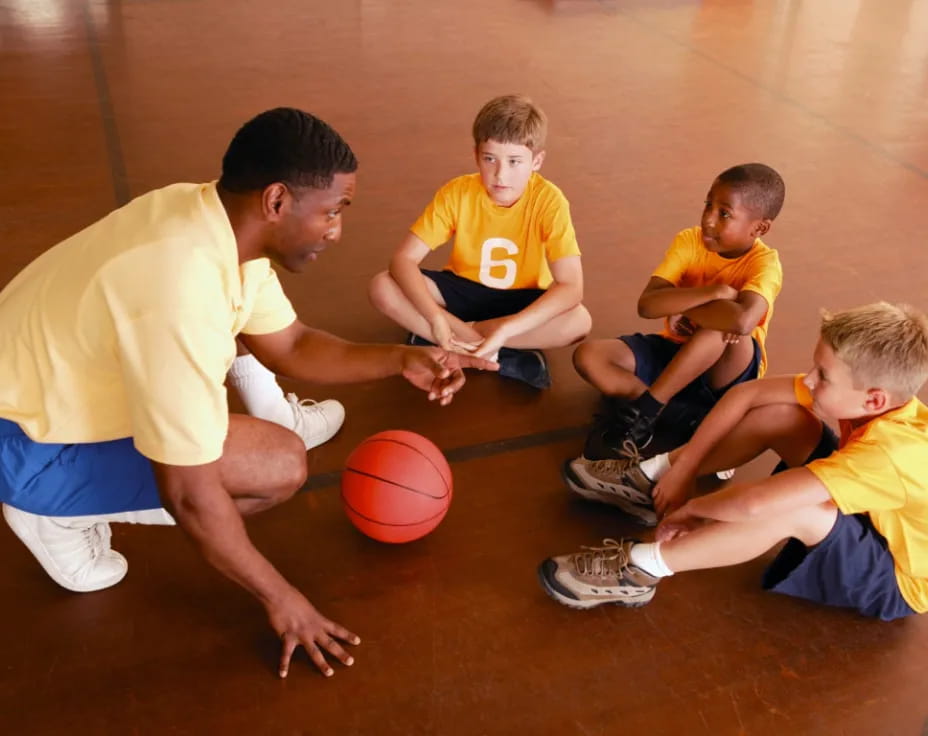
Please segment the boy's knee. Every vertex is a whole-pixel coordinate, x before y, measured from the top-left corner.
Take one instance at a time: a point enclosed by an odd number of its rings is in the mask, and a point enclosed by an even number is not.
[[[580,304],[574,308],[573,331],[573,335],[570,343],[576,343],[586,339],[592,328],[592,316],[584,305]]]
[[[572,360],[576,371],[585,377],[591,361],[591,354],[595,352],[591,342],[583,342],[573,351]]]
[[[392,298],[395,292],[396,287],[396,283],[389,271],[382,271],[374,276],[369,283],[368,288],[369,299],[372,305],[380,311],[384,311],[392,302]]]

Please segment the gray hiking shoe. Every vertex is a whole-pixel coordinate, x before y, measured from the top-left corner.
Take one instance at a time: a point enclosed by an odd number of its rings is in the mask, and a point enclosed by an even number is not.
[[[605,539],[601,547],[582,547],[578,553],[550,558],[543,561],[538,569],[540,582],[548,595],[563,605],[578,609],[587,609],[606,604],[613,604],[628,607],[640,607],[652,600],[659,579],[648,574],[630,563],[629,553],[636,540],[621,540]]]
[[[656,483],[648,478],[640,468],[640,458],[636,453],[630,457],[620,459],[588,460],[582,456],[566,462],[562,468],[562,475],[570,490],[586,499],[608,504],[617,507],[643,525],[651,527],[657,525],[657,515],[654,509],[652,492]]]

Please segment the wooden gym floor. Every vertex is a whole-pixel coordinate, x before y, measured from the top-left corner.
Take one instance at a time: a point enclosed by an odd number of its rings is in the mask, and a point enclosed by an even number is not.
[[[215,0],[1,0],[0,7],[0,285],[43,250],[138,194],[167,183],[213,179],[229,137],[251,115],[274,105],[300,106],[325,118],[348,139],[361,160],[358,197],[347,216],[343,241],[300,276],[284,275],[284,285],[305,321],[357,340],[396,341],[403,335],[368,306],[365,286],[441,182],[472,169],[469,125],[480,104],[499,93],[527,92],[549,113],[551,128],[545,173],[568,195],[584,255],[587,299],[597,337],[655,327],[634,316],[635,298],[675,232],[696,223],[712,177],[731,164],[757,160],[776,166],[788,184],[786,207],[766,240],[780,251],[786,274],[769,341],[772,373],[806,369],[821,307],[840,308],[878,299],[924,302],[925,234],[928,230],[928,5],[921,0],[468,0],[222,2]],[[635,530],[612,512],[570,500],[557,474],[562,459],[578,452],[580,431],[594,404],[594,392],[573,373],[567,349],[551,353],[554,389],[541,394],[487,375],[474,376],[452,407],[440,410],[399,380],[345,387],[287,386],[308,397],[338,397],[349,409],[345,429],[318,454],[307,492],[249,524],[258,546],[327,614],[363,636],[354,666],[325,681],[302,657],[284,682],[274,676],[277,644],[257,604],[206,566],[177,529],[115,527],[114,544],[130,561],[130,575],[111,591],[78,596],[56,588],[7,528],[0,529],[2,612],[0,620],[0,732],[7,734],[575,734],[927,734],[928,618],[884,624],[759,591],[763,561],[668,579],[648,608],[575,613],[546,599],[534,579],[539,559]],[[349,450],[368,434],[387,428],[408,428],[432,438],[451,457],[456,486],[452,510],[436,532],[416,544],[391,548],[360,537],[339,510],[337,472]],[[768,457],[740,477],[769,470]]]

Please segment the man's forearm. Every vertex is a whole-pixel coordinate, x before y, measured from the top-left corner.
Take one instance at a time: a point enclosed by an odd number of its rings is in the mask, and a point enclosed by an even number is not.
[[[293,590],[292,586],[254,546],[248,536],[240,513],[222,486],[212,489],[198,489],[196,494],[175,489],[161,492],[165,504],[180,526],[191,538],[204,558],[221,573],[244,588],[266,605],[272,604]]]

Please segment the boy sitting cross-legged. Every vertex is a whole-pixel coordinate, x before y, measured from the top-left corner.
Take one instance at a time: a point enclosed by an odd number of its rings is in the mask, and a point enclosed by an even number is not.
[[[709,414],[688,444],[673,453],[663,468],[633,467],[622,481],[653,497],[658,510],[666,513],[652,543],[608,540],[600,547],[545,560],[538,569],[542,584],[552,597],[570,607],[587,608],[607,603],[638,607],[650,601],[661,578],[687,570],[727,566],[754,559],[784,539],[789,540],[763,575],[763,588],[831,605],[851,607],[863,614],[888,620],[928,610],[928,408],[914,396],[928,376],[928,317],[908,306],[879,303],[824,316],[810,374],[753,381],[731,389]],[[705,496],[686,499],[695,476],[745,463],[767,449],[774,449],[790,468],[756,483],[731,486]],[[822,422],[824,417],[839,423],[840,439]]]
[[[733,385],[762,376],[766,366],[765,339],[783,277],[777,252],[762,241],[782,207],[786,189],[778,172],[763,164],[753,163],[731,167],[716,177],[706,197],[700,225],[678,233],[638,299],[639,316],[665,319],[665,326],[661,334],[637,334],[585,342],[576,349],[573,360],[579,374],[603,393],[604,411],[595,420],[581,456],[565,466],[565,476],[572,489],[586,496],[615,473],[614,463],[596,464],[598,460],[631,457],[634,461],[651,440],[659,417],[668,404],[674,409],[664,413],[666,426],[675,430],[673,444],[682,444],[723,393]]]
[[[566,199],[559,189],[538,173],[544,160],[547,123],[544,113],[525,96],[509,95],[491,100],[479,112],[472,127],[478,173],[458,177],[443,185],[392,256],[389,269],[376,275],[370,283],[370,299],[376,308],[409,331],[413,345],[429,341],[449,350],[473,351],[479,356],[499,361],[500,374],[542,389],[551,384],[543,349],[564,346],[582,340],[590,330],[591,317],[582,303],[583,283],[580,254]],[[449,263],[443,271],[422,270],[419,265],[429,252],[453,239]]]

